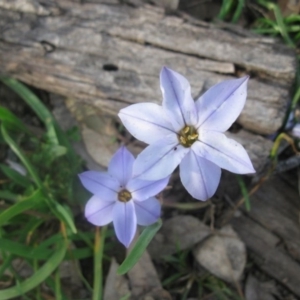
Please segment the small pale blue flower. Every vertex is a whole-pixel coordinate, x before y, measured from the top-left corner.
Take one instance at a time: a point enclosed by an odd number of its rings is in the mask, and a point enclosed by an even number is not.
[[[147,226],[157,221],[160,216],[161,208],[159,201],[154,197],[166,187],[169,177],[154,181],[149,181],[133,178],[132,175],[133,165],[135,160],[133,156],[125,147],[121,147],[112,158],[108,167],[108,172],[87,171],[78,175],[84,187],[93,194],[94,194],[88,202],[85,208],[85,216],[89,222],[97,226],[104,226],[113,221],[114,228],[118,239],[125,247],[129,247],[135,235],[137,224]]]

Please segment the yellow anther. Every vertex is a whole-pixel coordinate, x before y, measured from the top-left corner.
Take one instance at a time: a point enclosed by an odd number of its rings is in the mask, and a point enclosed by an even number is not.
[[[190,127],[186,126],[186,127],[182,129],[182,131],[185,135],[186,134],[190,131]]]
[[[188,140],[196,140],[198,138],[198,134],[192,134],[188,136]]]
[[[122,202],[128,202],[132,197],[130,192],[126,190],[123,190],[119,192],[118,195],[118,200]]]
[[[194,127],[190,126],[186,126],[180,130],[178,134],[178,138],[181,145],[185,147],[189,147],[197,140],[199,135],[197,131]]]
[[[186,138],[182,136],[180,136],[180,142],[184,145],[187,143]]]

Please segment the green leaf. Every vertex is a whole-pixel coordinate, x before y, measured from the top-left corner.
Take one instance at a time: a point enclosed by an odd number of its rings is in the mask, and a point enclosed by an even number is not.
[[[276,20],[278,25],[280,29],[280,32],[286,43],[290,46],[294,47],[295,45],[293,41],[291,39],[287,31],[286,25],[284,21],[282,16],[281,11],[278,5],[274,4],[274,8],[273,8]]]
[[[160,218],[158,221],[150,226],[145,228],[135,244],[131,251],[123,262],[119,267],[117,272],[120,276],[128,272],[137,262],[138,261],[153,238],[162,225],[162,222]]]
[[[49,154],[52,158],[53,159],[54,159],[61,156],[65,155],[67,152],[67,148],[63,146],[58,145],[54,145],[49,149],[49,151],[50,149]]]
[[[22,175],[18,172],[11,168],[3,164],[0,164],[0,168],[5,175],[19,185],[25,187],[25,188],[32,184],[31,183],[29,179]]]
[[[11,206],[0,214],[0,226],[4,225],[5,223],[15,216],[22,213],[27,210],[35,207],[40,203],[41,203],[43,196],[43,192],[42,194],[41,190],[36,190],[31,196]]]
[[[55,209],[58,213],[58,216],[60,220],[67,224],[73,233],[76,234],[77,232],[77,230],[73,220],[71,211],[70,211],[69,207],[65,206],[62,205],[56,202],[55,205]]]
[[[229,14],[233,6],[234,2],[233,0],[223,0],[222,4],[218,17],[219,19],[224,20]]]
[[[30,134],[30,133],[25,124],[16,116],[10,111],[4,107],[0,106],[0,120],[5,123],[6,127],[12,130],[23,132]]]
[[[19,200],[20,196],[11,192],[7,190],[4,190],[0,191],[0,200],[1,198],[4,199],[9,200],[15,202],[17,202]]]
[[[93,252],[92,249],[86,247],[86,248],[71,249],[73,250],[69,252],[67,252],[65,259],[66,260],[79,260],[91,257],[93,256]]]
[[[3,300],[12,299],[23,295],[29,291],[36,287],[40,284],[53,273],[53,272],[59,265],[63,259],[66,253],[67,248],[67,244],[65,241],[58,249],[54,251],[54,253],[43,266],[39,269],[29,278],[20,283],[15,286],[0,291],[0,299]]]
[[[242,13],[243,9],[245,5],[245,0],[238,0],[237,8],[236,9],[232,18],[232,23],[237,23],[237,22],[239,19]]]
[[[291,14],[293,15],[286,16],[285,19],[284,19],[287,24],[295,23],[296,22],[300,22],[300,15],[295,14]]]
[[[0,77],[4,84],[5,84],[18,94],[31,108],[35,112],[39,118],[45,125],[47,129],[47,135],[52,144],[60,145],[65,146],[68,150],[68,157],[72,165],[76,165],[77,157],[74,150],[70,144],[68,139],[65,133],[61,129],[49,110],[47,108],[34,93],[23,84],[17,80],[5,77]]]
[[[240,187],[242,194],[245,200],[245,206],[247,211],[250,211],[251,209],[251,205],[248,191],[243,179],[242,176],[238,175],[236,175],[236,177],[238,181],[238,183]]]
[[[47,259],[51,254],[53,250],[47,249],[43,249],[43,251],[39,251],[42,250],[38,247],[31,247],[17,242],[2,238],[0,238],[0,249],[6,251],[10,252],[10,253],[18,256],[24,258],[32,259],[43,260]]]
[[[47,135],[49,139],[51,144],[59,144],[55,129],[52,115],[46,107],[35,94],[24,85],[16,80],[11,78],[2,78],[2,81],[21,97],[31,108],[45,125],[47,129]]]
[[[23,165],[24,165],[31,176],[33,180],[39,188],[43,188],[43,185],[39,177],[38,176],[36,171],[29,161],[27,159],[19,147],[9,135],[4,125],[5,124],[1,124],[1,130],[3,137],[5,141],[10,147],[12,150],[18,157],[21,161]]]

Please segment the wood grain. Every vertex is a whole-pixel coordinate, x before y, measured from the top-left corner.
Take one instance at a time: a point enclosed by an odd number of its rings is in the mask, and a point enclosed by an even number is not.
[[[200,22],[192,22],[182,17],[165,15],[163,9],[152,6],[142,5],[135,7],[109,0],[103,1],[78,3],[74,1],[49,1],[46,6],[43,1],[17,0],[10,2],[0,0],[0,73],[12,76],[36,87],[90,104],[114,115],[123,107],[129,104],[147,101],[160,103],[162,98],[159,86],[159,73],[162,66],[166,65],[183,74],[191,83],[193,94],[195,98],[214,84],[237,75],[252,74],[249,84],[248,101],[238,121],[245,128],[258,133],[271,134],[281,126],[288,101],[291,84],[295,76],[295,52],[274,40],[248,34],[242,30],[236,31]]]
[[[264,184],[254,195],[250,197],[251,207],[251,211],[243,214],[239,217],[233,218],[232,225],[251,252],[255,254],[254,260],[258,267],[280,282],[298,296],[300,296],[299,276],[300,272],[300,243],[299,239],[300,235],[299,220],[299,196],[294,186],[278,177],[275,177]]]

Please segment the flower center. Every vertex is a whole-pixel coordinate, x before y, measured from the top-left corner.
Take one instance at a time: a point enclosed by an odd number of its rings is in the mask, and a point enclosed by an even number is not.
[[[199,135],[197,131],[194,127],[190,126],[186,126],[180,130],[178,134],[178,138],[181,145],[185,147],[191,147],[192,144],[197,140]]]
[[[128,202],[132,197],[130,192],[125,189],[123,190],[121,190],[118,194],[118,200],[122,202]]]

